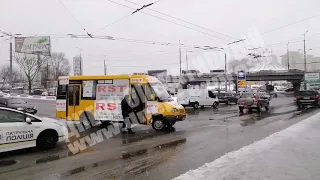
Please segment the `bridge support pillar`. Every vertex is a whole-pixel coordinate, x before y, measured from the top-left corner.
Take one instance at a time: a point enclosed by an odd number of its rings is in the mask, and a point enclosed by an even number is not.
[[[233,80],[233,82],[235,85],[235,90],[237,94],[238,92],[238,85],[237,80]]]
[[[291,82],[293,86],[294,92],[294,96],[297,96],[300,90],[301,82],[299,81],[294,81],[292,82]]]

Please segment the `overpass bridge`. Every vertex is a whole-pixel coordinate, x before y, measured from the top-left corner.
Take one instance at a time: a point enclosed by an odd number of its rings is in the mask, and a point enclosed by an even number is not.
[[[300,90],[300,86],[304,79],[304,71],[298,70],[291,70],[289,71],[266,71],[252,72],[248,72],[246,73],[247,81],[287,81],[291,82],[295,91],[295,94]],[[229,82],[233,82],[236,86],[236,90],[237,88],[237,74],[233,73],[231,74],[227,74],[225,78],[225,74],[215,74],[211,73],[211,74],[207,73],[209,74],[188,75],[176,76],[172,76],[170,75],[167,77],[168,83],[182,83],[182,84],[190,82],[225,82],[225,79]],[[319,71],[311,71],[307,73],[310,73],[315,72],[319,73]]]
[[[292,82],[302,82],[304,78],[304,71],[294,70],[296,71],[266,71],[252,72],[248,72],[246,73],[247,79],[247,81],[282,81],[284,80]],[[223,74],[211,74],[207,73],[209,74],[188,75],[176,76],[168,75],[167,79],[169,83],[188,82],[224,82],[225,80],[225,75]],[[227,74],[226,77],[228,81],[232,81],[236,82],[237,78],[237,74],[231,73],[233,74]]]

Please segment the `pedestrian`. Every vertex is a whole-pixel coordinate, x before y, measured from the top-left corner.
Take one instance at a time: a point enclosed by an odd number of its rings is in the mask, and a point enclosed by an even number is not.
[[[128,104],[131,103],[129,104],[133,103],[130,101],[132,101],[129,97],[129,95],[125,95],[125,96],[121,102],[121,106],[122,114],[124,121],[122,128],[122,133],[125,134],[134,134],[134,133],[131,128],[131,126],[132,122],[131,122],[129,114],[133,112],[133,108]]]

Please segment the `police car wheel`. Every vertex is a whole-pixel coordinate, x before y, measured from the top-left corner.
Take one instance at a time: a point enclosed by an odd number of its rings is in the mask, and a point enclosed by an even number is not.
[[[38,147],[43,150],[47,150],[53,148],[56,144],[58,140],[59,137],[58,136],[57,132],[53,130],[47,130],[41,133],[40,134],[37,139],[37,147]]]

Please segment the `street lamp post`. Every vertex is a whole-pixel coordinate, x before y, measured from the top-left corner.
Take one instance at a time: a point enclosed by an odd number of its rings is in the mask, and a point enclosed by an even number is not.
[[[289,52],[289,41],[287,44],[287,62],[288,72],[290,69],[290,65]]]
[[[304,72],[305,76],[304,77],[306,76],[307,65],[306,60],[306,46],[305,41],[306,43],[305,38],[305,36],[308,31],[308,30],[303,34],[304,36]],[[304,90],[307,90],[307,86],[305,82],[304,83]]]

